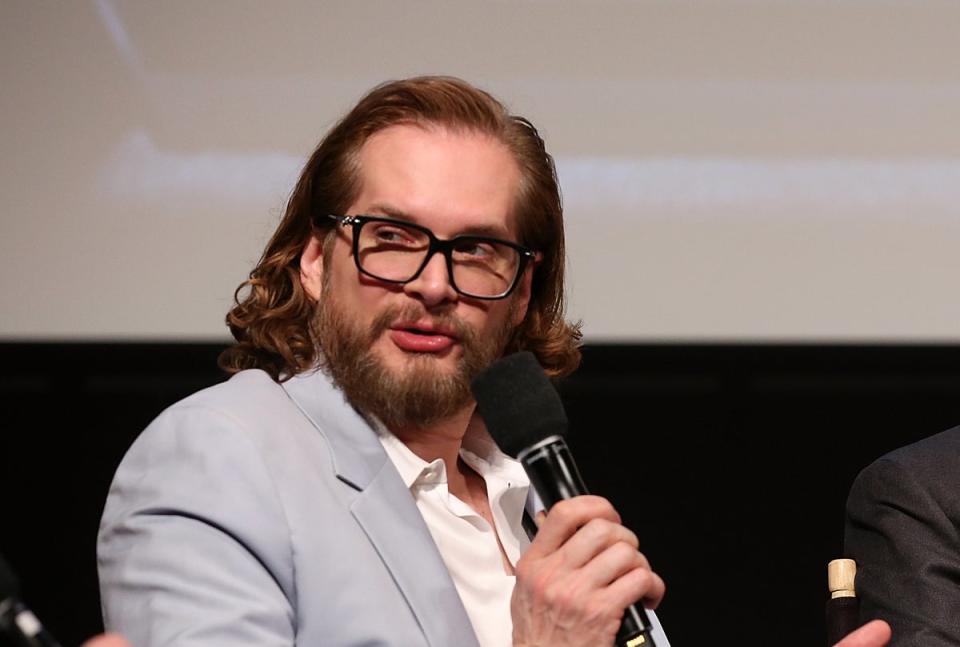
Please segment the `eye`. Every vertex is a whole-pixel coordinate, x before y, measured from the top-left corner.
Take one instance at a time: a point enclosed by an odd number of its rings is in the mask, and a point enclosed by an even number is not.
[[[495,250],[493,245],[488,242],[472,239],[461,239],[456,242],[453,251],[457,256],[462,258],[485,259],[489,258],[495,255]]]
[[[498,242],[474,238],[456,239],[453,249],[453,260],[462,263],[480,263],[484,265],[499,265],[505,262],[509,262],[513,253],[512,249]]]
[[[376,223],[372,232],[375,239],[378,243],[401,245],[414,245],[418,243],[417,237],[409,230],[400,226],[382,223]]]

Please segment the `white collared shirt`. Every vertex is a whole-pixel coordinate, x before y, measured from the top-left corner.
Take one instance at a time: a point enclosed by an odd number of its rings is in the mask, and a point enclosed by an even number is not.
[[[465,436],[460,452],[460,458],[485,480],[489,505],[496,529],[466,503],[449,493],[445,465],[441,458],[428,463],[416,455],[399,439],[380,425],[375,425],[385,451],[413,496],[451,576],[482,647],[510,647],[512,643],[512,625],[510,603],[516,577],[505,572],[498,537],[508,559],[513,566],[530,543],[521,524],[530,482],[520,463],[502,453],[491,439],[474,435]]]

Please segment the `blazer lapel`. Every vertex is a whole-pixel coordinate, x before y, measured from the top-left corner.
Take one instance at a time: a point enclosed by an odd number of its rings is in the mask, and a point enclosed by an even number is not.
[[[351,507],[351,511],[372,542],[410,606],[430,644],[437,647],[478,645],[468,617],[453,583],[425,523],[410,494],[393,465],[387,461],[380,473],[366,487]]]
[[[471,624],[451,578],[412,496],[385,452],[374,430],[350,405],[322,372],[312,371],[292,378],[283,384],[289,396],[328,440],[334,459],[334,468],[338,478],[360,492],[351,505],[351,512],[371,541],[409,605],[429,644],[435,647],[478,646]]]

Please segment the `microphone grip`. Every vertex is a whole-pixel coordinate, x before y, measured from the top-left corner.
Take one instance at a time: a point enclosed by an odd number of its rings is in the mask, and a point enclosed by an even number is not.
[[[564,440],[558,436],[552,436],[521,452],[518,457],[529,477],[532,485],[547,510],[560,501],[589,493],[576,466],[571,453]],[[656,647],[651,635],[651,625],[643,605],[632,604],[626,608],[615,642],[617,647]]]

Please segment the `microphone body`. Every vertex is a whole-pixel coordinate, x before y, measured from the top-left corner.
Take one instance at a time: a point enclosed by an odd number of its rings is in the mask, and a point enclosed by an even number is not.
[[[563,437],[555,434],[519,452],[517,458],[523,466],[534,488],[547,510],[560,501],[589,493],[576,466],[571,453]],[[626,608],[616,639],[617,647],[656,647],[650,635],[651,626],[643,606],[631,605]]]

